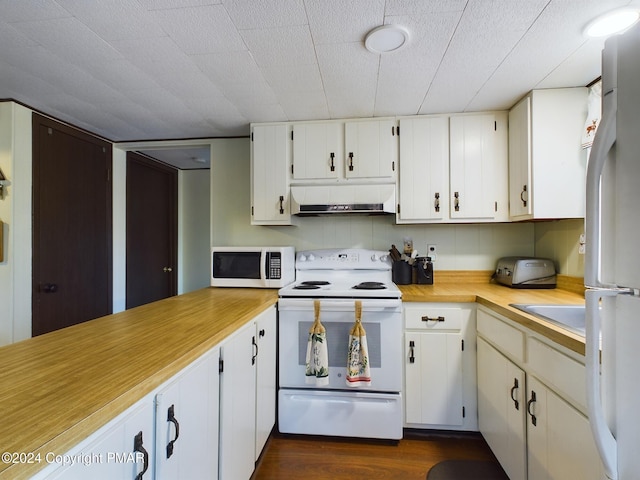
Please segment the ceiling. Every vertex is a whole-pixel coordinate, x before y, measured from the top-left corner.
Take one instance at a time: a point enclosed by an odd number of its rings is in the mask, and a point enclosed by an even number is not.
[[[640,0],[96,0],[0,0],[0,98],[17,100],[37,110],[117,142],[122,141],[240,136],[248,135],[250,122],[304,120],[461,112],[509,108],[530,89],[586,85],[599,76],[602,39],[587,39],[582,32],[587,23],[599,14],[621,6],[640,6]],[[371,53],[364,48],[365,33],[382,24],[399,24],[410,31],[410,44],[401,51],[380,55]]]

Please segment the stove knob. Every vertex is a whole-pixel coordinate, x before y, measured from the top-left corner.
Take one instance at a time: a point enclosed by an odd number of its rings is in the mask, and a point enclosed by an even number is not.
[[[315,260],[315,256],[313,254],[309,254],[307,258],[308,261],[312,261]]]
[[[388,257],[389,259],[388,255],[383,255],[380,257],[380,261],[385,262],[385,263],[388,262]]]
[[[378,256],[374,253],[373,255],[372,253],[371,260],[375,262],[376,261],[378,260]]]
[[[298,260],[298,261],[303,262],[304,262],[308,259],[307,258],[304,254],[300,254]]]

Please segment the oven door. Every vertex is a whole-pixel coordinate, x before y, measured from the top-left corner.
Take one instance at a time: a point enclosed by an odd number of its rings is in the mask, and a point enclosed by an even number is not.
[[[327,338],[329,369],[329,384],[321,387],[305,384],[305,364],[309,332],[314,320],[313,299],[298,299],[286,298],[279,301],[279,387],[284,388],[294,388],[347,389],[383,392],[400,392],[402,388],[402,313],[400,299],[362,299],[362,323],[366,332],[371,375],[371,385],[364,387],[350,387],[346,384],[349,332],[355,322],[355,299],[321,299],[320,320],[327,332]]]

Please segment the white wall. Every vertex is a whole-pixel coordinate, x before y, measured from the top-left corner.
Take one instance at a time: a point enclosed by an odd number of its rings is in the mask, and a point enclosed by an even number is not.
[[[509,224],[445,225],[395,225],[393,216],[363,216],[309,217],[299,218],[297,226],[272,227],[250,225],[250,141],[243,139],[216,139],[212,143],[212,157],[211,180],[212,202],[211,238],[214,245],[293,245],[299,250],[303,249],[345,247],[355,247],[388,250],[392,243],[401,248],[403,236],[411,236],[418,251],[426,254],[426,245],[434,243],[438,245],[438,256],[434,270],[494,270],[498,257],[510,255],[534,255],[534,227],[532,223]]]
[[[178,293],[180,294],[206,287],[210,284],[209,266],[207,261],[210,250],[210,240],[209,236],[210,228],[210,173],[208,169],[204,170],[183,170],[179,172],[178,229],[178,243],[179,247],[178,260]]]
[[[540,257],[550,258],[556,261],[559,273],[571,276],[584,277],[584,255],[579,253],[579,244],[580,236],[584,231],[584,219],[569,219],[565,220],[535,223],[535,254]]]
[[[32,135],[31,110],[11,102],[0,102],[0,166],[9,182],[4,199],[0,200],[0,218],[4,223],[4,259],[0,264],[0,346],[31,337],[31,283],[32,263],[31,259],[32,229],[32,187]]]

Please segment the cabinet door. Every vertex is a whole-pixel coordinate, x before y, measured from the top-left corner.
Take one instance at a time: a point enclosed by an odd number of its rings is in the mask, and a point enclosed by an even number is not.
[[[276,409],[276,311],[275,306],[256,318],[256,322],[258,349],[256,386],[256,449],[255,456],[257,460],[275,424]]]
[[[395,166],[397,158],[398,138],[396,134],[396,121],[391,119],[378,120],[346,121],[345,126],[345,178],[380,178],[395,179]]]
[[[297,123],[293,125],[293,179],[297,180],[316,179],[336,179],[341,169],[343,154],[343,122],[338,122],[321,123]]]
[[[507,474],[512,479],[525,479],[527,474],[526,440],[525,435],[525,414],[526,410],[525,395],[525,373],[481,338],[477,338],[478,400],[479,429],[489,446]]]
[[[509,203],[510,217],[515,218],[532,214],[531,163],[531,99],[527,96],[509,111]]]
[[[95,480],[130,479],[138,478],[142,480],[154,478],[153,466],[154,438],[153,418],[154,414],[153,403],[151,397],[146,397],[66,454],[73,458],[81,459],[76,463],[59,468],[48,475],[48,469],[36,477],[40,478],[72,480],[85,480],[89,478]]]
[[[402,134],[400,138],[399,189],[399,203],[397,215],[397,223],[405,223],[442,220],[448,216],[449,204],[448,184],[449,180],[448,166],[449,162],[449,133],[448,116],[400,119],[400,130]]]
[[[463,425],[463,406],[462,335],[458,333],[428,333],[406,332],[405,337],[405,387],[406,423],[437,425]]]
[[[530,479],[551,479],[555,480],[574,479],[597,480],[603,477],[599,457],[591,433],[588,419],[535,378],[528,376],[527,425],[528,457],[528,474]]]
[[[220,479],[248,480],[252,475],[255,463],[256,427],[256,342],[255,323],[252,322],[240,330],[230,339],[223,344],[221,351],[223,362],[223,368],[220,385],[221,390],[220,411],[220,458],[219,475]]]
[[[498,120],[495,114],[478,114],[476,115],[458,115],[450,117],[450,218],[455,219],[491,219],[495,217],[498,207],[498,194],[501,188],[507,191],[506,173],[507,175],[506,152],[501,155],[501,145],[496,141],[500,133],[506,133],[506,125],[501,125],[505,132],[498,132]],[[502,158],[498,155],[504,156],[505,165],[500,166]],[[504,186],[499,180],[504,175]]]
[[[291,161],[289,131],[289,125],[253,125],[251,134],[252,195],[252,224],[281,225],[287,225],[291,223],[288,176]]]
[[[216,348],[188,367],[156,395],[156,479],[196,478],[217,478],[218,470],[218,422],[219,400],[219,378],[218,369],[219,349]]]

